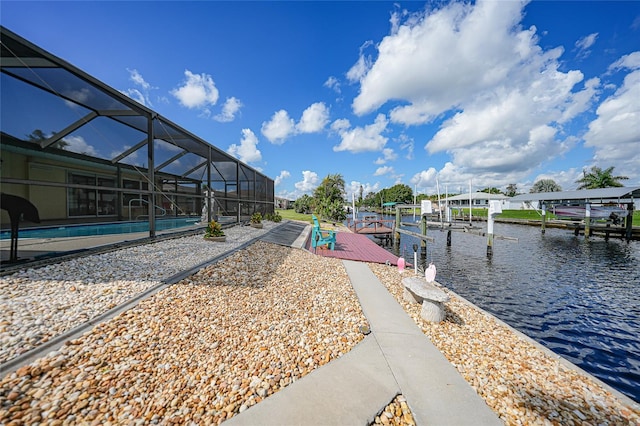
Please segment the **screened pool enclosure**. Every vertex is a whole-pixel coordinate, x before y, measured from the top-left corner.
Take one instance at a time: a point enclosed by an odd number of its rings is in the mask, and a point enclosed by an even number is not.
[[[155,236],[157,219],[173,217],[201,217],[207,221],[214,218],[224,222],[245,222],[254,212],[271,213],[274,207],[274,181],[268,177],[111,87],[1,26],[1,150],[0,183],[2,192],[25,198],[37,207],[42,225],[66,223],[148,221],[149,236]],[[2,210],[2,229],[9,226],[7,212]]]

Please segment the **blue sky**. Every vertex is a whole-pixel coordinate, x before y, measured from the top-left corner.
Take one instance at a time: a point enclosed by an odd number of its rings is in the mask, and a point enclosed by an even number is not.
[[[322,1],[274,2],[69,1],[1,1],[0,22],[5,27],[126,94],[276,180],[276,194],[293,199],[310,192],[330,173],[343,175],[349,196],[362,186],[366,194],[403,182],[422,193],[435,194],[437,178],[442,192],[466,191],[471,179],[474,190],[515,184],[522,193],[540,178],[550,178],[571,191],[585,168],[615,166],[614,174],[629,176],[625,186],[640,186],[640,2],[547,1],[451,2]]]

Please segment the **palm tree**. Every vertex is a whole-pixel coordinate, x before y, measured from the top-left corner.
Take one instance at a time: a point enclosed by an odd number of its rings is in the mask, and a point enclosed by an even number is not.
[[[615,187],[621,187],[625,186],[618,180],[625,180],[630,178],[623,176],[613,176],[612,174],[614,167],[610,167],[604,170],[596,166],[593,166],[590,172],[583,171],[583,177],[575,182],[582,184],[576,189],[591,189]]]

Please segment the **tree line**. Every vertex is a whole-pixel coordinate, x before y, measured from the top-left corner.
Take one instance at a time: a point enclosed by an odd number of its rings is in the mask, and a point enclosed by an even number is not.
[[[314,191],[312,196],[306,194],[297,199],[294,203],[295,212],[308,214],[313,213],[327,220],[342,221],[346,219],[346,213],[344,206],[351,203],[346,197],[345,182],[341,174],[328,174]],[[357,207],[368,207],[375,208],[380,207],[385,203],[411,204],[415,201],[418,205],[423,199],[437,200],[437,195],[415,194],[415,200],[412,188],[404,184],[395,184],[397,185],[364,195],[361,185],[355,203]],[[629,179],[625,176],[613,176],[614,166],[604,170],[594,165],[589,171],[583,171],[583,176],[575,182],[579,184],[577,190],[616,187],[621,187],[624,185],[619,181]],[[552,179],[542,179],[535,182],[530,191],[531,193],[544,192],[557,192],[563,189]],[[518,194],[516,184],[509,184],[504,192],[494,187],[488,187],[479,191],[494,194],[503,194],[509,196],[514,196]]]

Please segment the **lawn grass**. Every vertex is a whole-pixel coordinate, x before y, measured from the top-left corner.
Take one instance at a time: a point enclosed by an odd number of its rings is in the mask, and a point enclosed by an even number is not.
[[[541,216],[540,213],[534,210],[504,210],[498,217],[502,218],[513,219],[536,220],[541,220]],[[297,220],[312,223],[312,219],[311,214],[296,213],[294,209],[281,210],[283,209],[275,209],[281,215],[283,219]],[[472,209],[473,216],[478,217],[487,217],[488,209]],[[640,210],[635,210],[633,216],[633,226],[640,226]],[[556,217],[548,211],[547,214],[547,219],[553,219]],[[468,216],[468,209],[464,209],[464,213]]]
[[[285,209],[287,210],[279,209],[275,209],[281,216],[284,219],[303,221],[307,222],[312,223],[312,215],[310,214],[297,213],[292,209]]]

